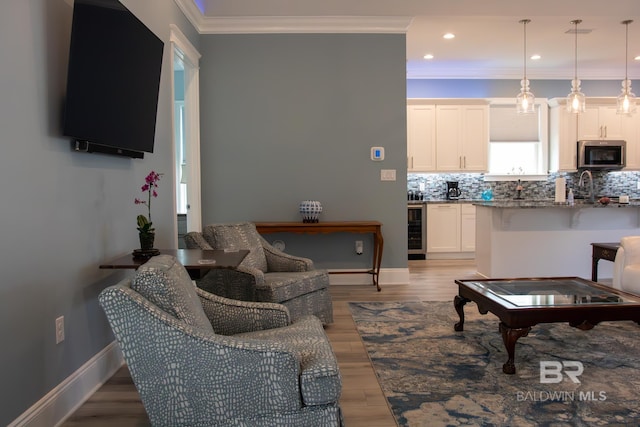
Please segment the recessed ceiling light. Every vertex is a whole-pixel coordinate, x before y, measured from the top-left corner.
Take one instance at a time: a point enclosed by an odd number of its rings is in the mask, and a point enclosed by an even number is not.
[[[541,59],[541,56],[537,54],[535,54],[531,56],[530,59],[534,60],[538,60]]]
[[[634,59],[638,61],[640,61],[640,55],[639,55],[634,58]]]
[[[430,54],[425,54],[423,58],[429,60],[434,58],[434,55]]]
[[[455,38],[455,35],[452,33],[447,33],[443,35],[443,38],[446,39],[451,39]]]

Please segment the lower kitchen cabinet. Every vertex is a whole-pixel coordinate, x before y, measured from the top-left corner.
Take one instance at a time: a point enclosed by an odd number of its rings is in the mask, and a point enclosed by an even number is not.
[[[441,204],[427,204],[427,254],[440,253],[450,253],[452,254],[475,251],[475,207],[471,204],[449,203]]]
[[[475,252],[476,238],[476,217],[475,206],[471,204],[461,204],[461,252]]]

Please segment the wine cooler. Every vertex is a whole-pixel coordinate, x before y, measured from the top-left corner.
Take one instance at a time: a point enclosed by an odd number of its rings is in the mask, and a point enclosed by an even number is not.
[[[425,259],[426,255],[426,210],[424,204],[408,204],[408,251],[409,259]]]

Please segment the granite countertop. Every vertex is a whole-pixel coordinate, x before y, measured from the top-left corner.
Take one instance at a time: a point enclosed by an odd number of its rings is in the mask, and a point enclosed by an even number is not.
[[[454,200],[444,199],[426,199],[424,200],[407,200],[408,205],[409,204],[444,204],[449,203],[470,204],[480,203],[484,201],[480,199],[458,199]]]
[[[577,199],[573,205],[570,205],[565,202],[556,203],[553,199],[537,200],[527,199],[521,200],[507,199],[487,201],[479,199],[459,199],[455,200],[441,199],[429,199],[425,200],[407,200],[408,205],[433,204],[444,204],[448,203],[469,204],[480,206],[496,208],[562,208],[571,209],[594,208],[625,208],[632,207],[636,208],[640,207],[640,200],[631,200],[626,204],[620,204],[616,201],[613,201],[607,205],[603,205],[597,202],[592,203],[584,199]]]
[[[601,209],[608,208],[627,208],[631,207],[636,208],[640,207],[640,200],[632,200],[626,204],[620,204],[613,201],[607,205],[604,205],[597,202],[593,203],[587,200],[579,199],[572,205],[565,202],[556,202],[551,199],[547,200],[504,200],[482,201],[478,201],[473,204],[480,206],[498,208],[559,208],[572,209],[595,208]]]

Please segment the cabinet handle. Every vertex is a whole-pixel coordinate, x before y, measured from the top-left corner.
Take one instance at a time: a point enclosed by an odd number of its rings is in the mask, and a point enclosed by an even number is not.
[[[466,156],[463,156],[463,169],[466,169]]]
[[[604,129],[604,136],[606,139],[607,135],[607,127],[605,124]]]

